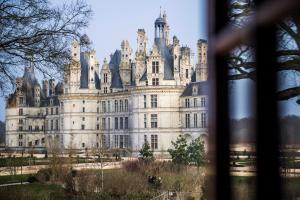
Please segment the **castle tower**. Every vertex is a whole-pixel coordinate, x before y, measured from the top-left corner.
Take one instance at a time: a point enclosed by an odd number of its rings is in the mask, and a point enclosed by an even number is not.
[[[17,106],[22,106],[26,105],[26,100],[25,95],[23,89],[23,79],[21,78],[17,78],[16,81],[16,88],[17,102]]]
[[[180,74],[181,84],[185,85],[191,82],[192,68],[192,56],[191,49],[188,47],[181,47],[180,49],[181,53],[180,66]]]
[[[167,22],[167,17],[165,12],[162,17],[161,12],[160,15],[155,21],[155,41],[160,40],[164,41],[166,45],[169,45],[169,26]]]
[[[98,67],[98,63],[96,59],[96,54],[95,50],[93,50],[89,53],[88,58],[89,56],[88,60],[89,64],[88,71],[89,69],[88,76],[88,85],[89,89],[95,89],[95,71],[96,73],[98,72],[97,67]]]
[[[43,95],[44,93],[45,97],[48,97],[49,95],[49,84],[48,79],[47,81],[46,79],[42,81]]]
[[[40,105],[40,89],[41,89],[39,84],[36,84],[34,87],[34,105],[35,107],[39,107]]]
[[[197,43],[197,54],[198,58],[196,68],[196,81],[206,81],[207,79],[208,74],[207,63],[207,41],[202,39],[199,39]]]
[[[180,44],[178,39],[175,35],[173,38],[173,45],[172,52],[174,64],[174,78],[177,84],[179,84],[180,80],[180,51]]]
[[[130,85],[131,75],[131,58],[132,50],[130,46],[128,41],[127,40],[123,40],[121,44],[121,56],[120,71],[120,75],[122,80],[123,86],[128,86]]]
[[[80,48],[80,44],[79,42],[75,40],[75,41],[72,42],[71,51],[71,55],[73,60],[79,62],[80,60],[80,51],[81,53]]]
[[[167,16],[165,11],[164,10],[163,19],[165,23],[164,30],[163,29],[166,43],[166,45],[169,45],[169,36],[170,28],[167,22]]]
[[[54,96],[55,94],[55,80],[54,79],[50,79],[49,82],[49,90],[50,96]]]
[[[144,29],[138,29],[137,36],[137,46],[138,46],[135,59],[135,67],[134,72],[135,82],[138,83],[146,68],[145,61],[147,53],[146,54],[147,48],[147,40],[148,40]]]

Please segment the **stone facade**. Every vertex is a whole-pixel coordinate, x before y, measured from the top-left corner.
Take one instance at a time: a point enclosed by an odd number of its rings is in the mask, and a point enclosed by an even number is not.
[[[171,41],[169,37],[169,27],[166,14],[162,14],[155,21],[155,29],[154,44],[149,52],[147,48],[148,42],[145,30],[140,28],[137,32],[137,49],[134,55],[128,41],[122,41],[120,50],[116,50],[111,56],[109,62],[105,59],[99,72],[99,63],[96,58],[96,54],[94,50],[82,52],[79,42],[73,41],[71,51],[73,59],[71,63],[65,67],[63,83],[57,83],[53,80],[43,80],[41,87],[34,75],[34,67],[26,67],[24,76],[16,81],[16,91],[7,98],[6,121],[6,140],[7,146],[20,148],[33,147],[46,147],[55,142],[64,148],[80,149],[95,148],[103,145],[109,148],[128,148],[137,152],[147,140],[154,152],[165,152],[179,135],[183,134],[192,139],[200,136],[202,137],[207,135],[207,68],[207,42],[203,40],[198,40],[198,60],[196,65],[193,64],[193,55],[190,48],[180,46],[180,42],[175,35]]]

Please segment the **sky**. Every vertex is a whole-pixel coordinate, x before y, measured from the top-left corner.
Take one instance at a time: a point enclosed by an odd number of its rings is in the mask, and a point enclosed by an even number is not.
[[[148,48],[152,47],[154,36],[154,21],[159,15],[161,9],[162,12],[166,11],[168,22],[170,26],[170,37],[177,36],[181,44],[189,46],[195,54],[196,52],[196,44],[198,39],[207,39],[207,7],[206,0],[127,0],[87,0],[93,11],[93,15],[89,25],[85,32],[90,38],[93,43],[93,47],[96,51],[97,57],[101,66],[104,58],[109,59],[110,54],[120,47],[122,40],[128,40],[135,53],[136,45],[136,40],[137,30],[141,28],[145,29],[148,39]],[[251,104],[253,82],[250,80],[243,80],[241,81],[236,81],[230,86],[231,92],[231,117],[236,118],[248,117],[253,115]],[[278,104],[283,108],[282,115],[295,114],[300,112],[300,108],[293,100],[291,101]],[[0,97],[0,120],[5,121],[5,102],[3,97]],[[54,4],[63,2],[61,0],[51,0]]]

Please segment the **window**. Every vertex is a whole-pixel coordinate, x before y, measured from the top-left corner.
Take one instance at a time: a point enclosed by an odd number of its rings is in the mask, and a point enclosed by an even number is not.
[[[118,112],[118,102],[119,101],[115,100],[115,112]]]
[[[153,63],[152,61],[152,73],[156,73],[155,74],[159,73],[159,62],[158,61],[154,61]]]
[[[144,128],[147,128],[147,114],[144,114]]]
[[[20,140],[18,145],[20,146],[23,146],[23,142],[21,141]]]
[[[53,115],[53,108],[51,108],[51,115]]]
[[[123,129],[123,117],[120,117],[120,129]]]
[[[104,101],[102,101],[102,112],[106,112],[106,102]]]
[[[122,135],[120,135],[120,141],[119,148],[124,148],[124,136]]]
[[[118,135],[114,135],[114,142],[115,148],[118,148],[119,146],[119,136]]]
[[[158,136],[156,135],[151,135],[151,149],[157,149],[158,147]]]
[[[119,118],[115,117],[115,128],[117,131],[118,127],[118,119]]]
[[[108,121],[107,126],[108,124],[107,129],[110,130],[111,129],[110,124],[110,118],[108,118]]]
[[[159,78],[152,78],[152,85],[154,86],[158,86],[159,84]]]
[[[56,130],[60,129],[59,128],[59,124],[58,119],[56,119],[55,126]]]
[[[49,111],[47,107],[46,109],[46,115],[50,114],[49,113]]]
[[[151,95],[151,108],[157,108],[157,95]]]
[[[39,140],[35,140],[35,145],[39,145]]]
[[[185,107],[188,108],[190,107],[190,100],[189,99],[185,99]]]
[[[35,127],[35,131],[39,131],[39,126],[36,125]]]
[[[85,107],[83,107],[82,110],[82,112],[85,112]]]
[[[157,114],[151,114],[151,128],[157,128]]]
[[[197,98],[194,98],[194,107],[197,107]]]
[[[85,146],[85,143],[82,143],[82,148],[86,147]]]
[[[107,91],[107,87],[104,87],[104,92],[106,95]]]
[[[189,77],[189,71],[190,70],[186,69],[186,79],[190,78]]]
[[[23,131],[23,127],[21,126],[19,126],[19,131]]]
[[[198,117],[197,113],[194,113],[194,128],[197,128],[198,126],[197,122],[198,118]]]
[[[56,109],[56,115],[58,115],[58,106]]]
[[[82,121],[85,121],[85,117],[82,117]]]
[[[82,103],[85,104],[85,100],[83,100]]]
[[[148,142],[147,137],[147,135],[144,135],[144,143],[147,143]]]
[[[23,115],[23,109],[19,109],[19,115]]]
[[[147,97],[148,96],[144,95],[144,108],[148,107],[147,106]]]
[[[129,135],[125,135],[124,138],[125,142],[124,140],[124,144],[125,148],[128,148],[129,146]]]
[[[102,118],[102,130],[105,130],[106,128],[106,118]]]
[[[123,112],[123,100],[121,100],[119,101],[120,105],[120,112]]]
[[[45,143],[45,138],[42,138],[41,141],[42,144]]]
[[[23,119],[19,119],[19,124],[23,125],[21,124],[23,124]]]
[[[97,113],[99,113],[99,107],[97,107]]]
[[[81,130],[85,130],[85,125],[83,123],[81,126]]]
[[[128,99],[125,99],[125,112],[128,112]]]
[[[96,126],[97,131],[98,130],[100,129],[100,125],[98,123]]]
[[[201,113],[201,128],[206,128],[207,127],[206,118],[206,113]]]
[[[201,107],[205,107],[206,105],[206,98],[205,97],[201,97]]]
[[[110,112],[110,101],[108,101],[107,104],[107,112]]]
[[[107,83],[108,79],[108,77],[107,73],[104,73],[104,83]]]
[[[148,80],[145,81],[146,86],[148,86]]]
[[[128,117],[125,117],[125,129],[128,129]]]
[[[186,128],[190,128],[190,114],[186,114],[185,117],[186,124]]]
[[[53,120],[51,120],[50,123],[50,130],[53,130]]]
[[[21,134],[19,134],[19,139],[23,139],[23,135]]]

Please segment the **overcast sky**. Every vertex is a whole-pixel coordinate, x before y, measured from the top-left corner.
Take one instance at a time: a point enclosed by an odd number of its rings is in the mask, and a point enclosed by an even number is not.
[[[114,52],[116,49],[120,49],[121,40],[128,40],[135,52],[136,46],[136,36],[137,30],[141,28],[145,29],[149,42],[148,47],[152,47],[154,35],[154,21],[159,15],[161,6],[162,11],[166,11],[168,22],[170,26],[170,36],[176,35],[179,39],[181,44],[191,47],[192,51],[196,54],[196,45],[198,38],[207,39],[207,9],[205,0],[130,0],[86,0],[91,7],[94,13],[86,33],[90,38],[97,53],[97,57],[101,65],[105,56],[108,60],[110,54]],[[245,80],[231,86],[232,91],[231,95],[232,99],[232,117],[237,118],[241,118],[251,116],[251,107],[246,105],[251,105],[251,98],[252,94],[247,92],[253,84],[252,81]],[[281,105],[288,106],[282,114],[294,114],[299,112],[299,107],[292,100],[288,103],[281,103]],[[0,120],[3,121],[5,117],[5,106],[4,99],[0,97]],[[63,2],[60,0],[51,0],[55,3]]]

